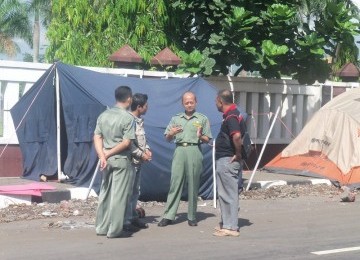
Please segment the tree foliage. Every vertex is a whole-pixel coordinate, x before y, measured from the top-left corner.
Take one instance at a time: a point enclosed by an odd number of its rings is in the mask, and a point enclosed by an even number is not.
[[[317,16],[311,15],[316,18],[314,28],[310,27],[307,20],[300,22],[298,12],[301,7],[301,1],[275,0],[258,1],[236,0],[223,1],[219,0],[202,1],[186,0],[170,1],[178,23],[182,22],[182,26],[177,27],[172,36],[178,47],[188,53],[197,50],[207,57],[214,59],[216,63],[212,70],[212,74],[228,74],[228,68],[233,64],[240,66],[238,73],[242,70],[251,71],[259,71],[264,78],[279,78],[283,75],[291,76],[301,82],[310,84],[317,80],[322,82],[329,76],[330,68],[325,57],[325,53],[335,57],[337,43],[342,42],[346,37],[350,40],[354,41],[353,35],[357,33],[358,23],[351,21],[352,17],[344,3],[332,4],[327,4],[325,12]]]
[[[242,70],[259,73],[266,78],[279,78],[284,75],[290,76],[302,83],[310,84],[317,80],[322,82],[329,77],[331,66],[327,63],[326,54],[333,58],[333,68],[342,64],[356,53],[354,47],[354,35],[359,32],[358,22],[352,19],[358,12],[347,2],[336,0],[302,0],[209,0],[205,1],[189,0],[130,0],[59,0],[53,2],[52,12],[53,16],[47,35],[50,42],[46,55],[48,62],[57,59],[72,64],[95,66],[111,66],[108,56],[123,45],[128,44],[136,50],[147,62],[164,47],[169,47],[183,59],[178,71],[205,75],[228,74],[230,65],[236,64],[239,68],[235,75]]]
[[[28,18],[25,6],[20,2],[16,0],[0,0],[0,53],[3,53],[11,57],[16,55],[20,50],[13,38],[18,37],[24,39],[27,43],[31,43],[31,36]]]
[[[122,1],[108,0],[59,0],[53,2],[52,14],[53,14],[52,20],[47,33],[50,43],[46,53],[46,57],[49,62],[59,58],[64,62],[77,65],[100,66],[112,66],[107,57],[125,44],[129,44],[133,48],[147,61],[168,44],[164,25],[168,19],[166,8],[163,0],[155,0],[151,1],[143,0]]]
[[[346,63],[351,62],[357,65],[357,62],[359,51],[354,39],[354,35],[359,32],[359,23],[353,21],[356,16],[349,15],[349,13],[356,14],[355,10],[359,11],[356,7],[352,6],[347,7],[343,1],[329,1],[324,10],[319,16],[319,18],[315,22],[315,29],[321,34],[322,34],[327,44],[325,50],[328,55],[332,57],[332,67],[333,71],[336,71]]]
[[[34,62],[39,62],[40,60],[39,56],[40,44],[40,24],[41,24],[46,27],[47,27],[50,22],[51,18],[51,0],[32,0],[28,2],[27,3],[28,12],[33,20],[32,41],[33,55],[31,60]],[[23,58],[27,60],[30,58],[27,56]]]

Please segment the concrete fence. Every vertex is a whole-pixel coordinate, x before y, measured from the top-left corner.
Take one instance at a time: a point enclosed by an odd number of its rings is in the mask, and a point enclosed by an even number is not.
[[[217,78],[211,78],[208,80],[220,89],[231,88],[235,94],[235,102],[251,116],[248,122],[248,126],[252,140],[258,144],[262,144],[267,136],[272,119],[273,120],[275,111],[280,107],[280,112],[269,139],[269,144],[287,144],[300,132],[305,124],[320,107],[321,103],[321,87],[317,86],[307,86],[299,85],[297,81],[289,80],[267,80],[259,78],[237,78],[219,77]]]
[[[301,131],[307,122],[311,119],[312,115],[320,109],[323,105],[334,97],[352,88],[360,86],[359,82],[354,83],[336,82],[327,81],[323,84],[307,85],[300,85],[296,80],[268,80],[260,78],[228,77],[211,77],[206,79],[219,89],[233,89],[235,102],[252,117],[248,121],[248,127],[253,142],[257,144],[263,144],[268,132],[275,113],[278,107],[280,107],[280,113],[275,123],[268,142],[270,144],[289,144]]]

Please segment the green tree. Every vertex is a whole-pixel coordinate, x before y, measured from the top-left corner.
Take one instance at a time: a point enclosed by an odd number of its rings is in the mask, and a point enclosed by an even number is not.
[[[342,2],[336,3],[329,1],[257,0],[210,0],[206,1],[186,0],[156,0],[152,1],[140,0],[129,1],[123,0],[116,1],[110,0],[58,0],[53,3],[53,18],[48,31],[50,45],[45,56],[50,62],[56,59],[72,64],[95,66],[110,66],[108,56],[124,44],[129,44],[147,61],[162,48],[169,46],[183,58],[183,64],[179,66],[179,71],[194,74],[228,74],[229,67],[234,64],[240,67],[236,74],[242,70],[259,72],[264,78],[279,78],[283,75],[291,76],[303,83],[311,84],[316,80],[322,82],[329,77],[330,69],[325,54],[338,58],[343,50],[348,57],[354,53],[343,47],[347,41],[351,42],[358,29],[358,23],[352,19],[357,12]]]
[[[98,66],[112,66],[108,59],[109,55],[125,44],[129,44],[133,48],[147,61],[163,48],[168,45],[167,38],[165,31],[165,25],[168,19],[166,7],[163,0],[155,0],[151,1],[143,0],[135,0],[131,1],[125,0],[118,1],[108,0],[59,0],[53,2],[52,13],[52,19],[47,34],[50,44],[46,52],[46,59],[50,62],[56,59],[60,59],[64,62],[77,65]]]
[[[25,6],[16,0],[0,0],[0,53],[3,53],[10,57],[14,56],[20,51],[19,47],[13,39],[17,37],[24,39],[27,43],[31,44],[31,39],[30,28],[26,10]]]
[[[211,58],[216,61],[211,73],[216,74],[221,73],[228,74],[228,68],[233,64],[240,66],[238,73],[242,70],[251,71],[259,71],[264,78],[279,78],[283,75],[289,75],[303,83],[311,84],[316,80],[323,81],[329,76],[330,68],[325,58],[325,52],[335,55],[331,45],[340,41],[344,35],[354,35],[358,27],[357,23],[352,21],[353,16],[347,10],[343,3],[339,4],[334,8],[328,5],[326,13],[319,15],[319,19],[311,29],[308,22],[319,14],[313,12],[300,23],[298,12],[301,7],[301,1],[273,0],[260,1],[234,0],[225,1],[217,0],[205,1],[183,0],[173,0],[171,4],[173,15],[176,24],[180,24],[171,36],[178,47],[188,53],[198,50],[207,59]],[[334,29],[331,19],[337,22]],[[203,68],[203,71],[209,71],[209,68]],[[338,12],[333,12],[336,8]]]
[[[351,62],[357,64],[358,55],[359,53],[355,41],[354,35],[359,34],[359,23],[353,23],[353,17],[349,15],[349,12],[354,12],[357,8],[353,7],[348,3],[347,5],[341,1],[335,1],[328,4],[324,11],[320,16],[319,20],[315,22],[315,26],[316,30],[323,34],[327,44],[326,53],[332,57],[332,69],[334,73],[336,71],[346,63]]]
[[[359,8],[349,0],[315,0],[311,1],[307,0],[303,0],[299,10],[299,16],[302,28],[315,27],[315,30],[322,34],[327,45],[325,50],[329,57],[332,57],[331,70],[335,72],[346,63],[351,62],[357,65],[359,52],[355,42],[354,35],[358,33],[358,23],[353,22],[352,19],[356,18],[359,22]]]

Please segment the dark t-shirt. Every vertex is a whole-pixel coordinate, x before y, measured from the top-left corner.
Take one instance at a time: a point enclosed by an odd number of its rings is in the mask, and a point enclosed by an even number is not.
[[[240,128],[239,119],[240,113],[235,104],[234,103],[223,115],[223,120],[220,131],[216,139],[215,146],[215,160],[224,157],[231,157],[235,155],[235,148],[232,140],[232,136],[236,133],[240,133]]]

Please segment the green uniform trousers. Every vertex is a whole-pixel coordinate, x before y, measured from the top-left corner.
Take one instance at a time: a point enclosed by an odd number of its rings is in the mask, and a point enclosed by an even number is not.
[[[203,156],[201,151],[198,146],[188,146],[186,147],[178,146],[175,150],[173,157],[171,173],[170,189],[168,194],[166,206],[164,216],[167,219],[174,220],[180,201],[184,185],[187,181],[188,189],[188,216],[187,214],[189,220],[195,220],[196,218],[197,201],[199,189],[200,176],[202,171],[203,165]]]
[[[110,157],[107,162],[108,164],[106,169],[103,174],[102,184],[100,189],[99,202],[96,215],[96,233],[102,235],[107,235],[107,237],[115,237],[120,236],[123,228],[125,211],[130,194],[131,188],[133,185],[134,180],[133,167],[129,158],[116,158]]]

